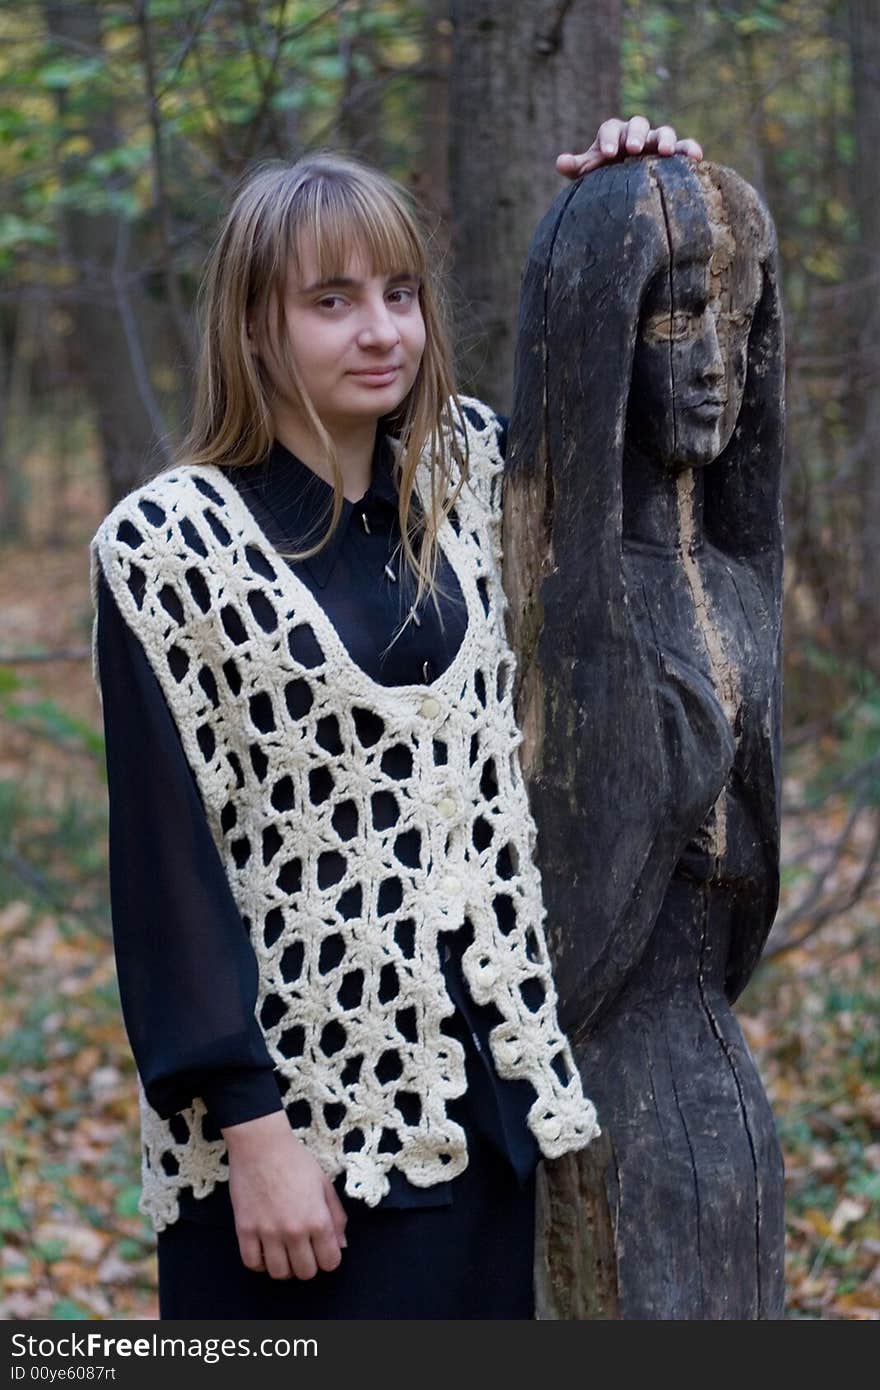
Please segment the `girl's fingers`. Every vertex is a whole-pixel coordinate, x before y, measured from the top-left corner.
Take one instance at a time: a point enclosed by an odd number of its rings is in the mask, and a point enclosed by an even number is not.
[[[606,158],[616,156],[620,151],[621,138],[627,129],[627,122],[623,121],[618,118],[610,118],[602,123],[598,130],[596,138],[588,153],[596,151]]]
[[[674,126],[668,125],[652,128],[647,118],[637,115],[626,120],[610,118],[601,123],[592,146],[580,153],[564,152],[557,157],[556,166],[559,173],[572,179],[577,179],[606,163],[625,157],[654,151],[663,156],[680,153],[696,160],[703,159],[702,146],[694,139],[678,139]]]
[[[589,169],[595,167],[604,162],[604,157],[598,154],[591,154],[587,152],[579,155],[567,152],[558,156],[556,162],[558,173],[574,178],[578,177]]]
[[[245,1267],[256,1272],[264,1271],[266,1267],[261,1242],[257,1235],[239,1235],[239,1245],[242,1261]]]
[[[267,1238],[263,1239],[263,1248],[266,1270],[273,1279],[289,1279],[296,1270],[293,1260],[289,1258],[289,1250],[279,1237]]]
[[[642,151],[651,129],[650,122],[644,116],[633,116],[626,124],[625,149],[627,154],[636,154]]]
[[[333,1271],[341,1264],[342,1252],[336,1229],[328,1211],[326,1227],[318,1231],[313,1231],[311,1237],[311,1246],[318,1268],[325,1271]]]
[[[677,140],[674,152],[683,154],[698,161],[703,159],[703,151],[698,141],[690,138]]]
[[[304,1236],[293,1239],[288,1239],[286,1246],[286,1255],[294,1277],[298,1279],[312,1279],[318,1271],[318,1265],[313,1248],[313,1237]]]
[[[644,149],[654,149],[662,155],[675,153],[677,137],[674,128],[668,124],[658,128],[649,130],[644,143]]]
[[[573,168],[577,158],[571,152],[566,152],[557,156],[556,165],[559,172],[563,174],[568,174]]]
[[[347,1244],[345,1229],[348,1217],[344,1207],[332,1183],[328,1178],[325,1185],[325,1192],[327,1204],[332,1218],[340,1246],[344,1248]]]

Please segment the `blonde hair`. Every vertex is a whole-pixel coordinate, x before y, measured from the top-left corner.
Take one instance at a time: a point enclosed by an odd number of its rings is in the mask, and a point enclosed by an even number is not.
[[[177,453],[177,462],[228,467],[262,463],[272,447],[271,387],[251,349],[248,324],[258,339],[265,332],[274,301],[279,358],[287,375],[287,389],[323,449],[333,481],[334,496],[330,524],[322,538],[308,549],[278,552],[295,562],[315,555],[332,539],[344,505],[344,484],[334,443],[320,420],[298,374],[285,330],[285,290],[291,270],[301,279],[301,252],[307,235],[316,249],[320,279],[343,276],[352,251],[360,251],[375,276],[409,271],[420,279],[419,298],[425,326],[425,346],[417,377],[403,403],[380,423],[396,445],[395,475],[398,489],[401,548],[417,585],[414,606],[430,593],[442,623],[437,597],[438,532],[469,474],[464,429],[454,429],[453,413],[463,414],[454,386],[448,302],[434,271],[430,240],[409,192],[393,179],[352,156],[324,149],[292,163],[272,161],[253,168],[237,191],[208,260],[198,299],[201,334],[191,425]],[[414,491],[416,468],[426,450],[430,463],[430,501],[422,508]],[[458,484],[450,491],[452,457],[460,471]],[[413,616],[411,608],[397,637]]]

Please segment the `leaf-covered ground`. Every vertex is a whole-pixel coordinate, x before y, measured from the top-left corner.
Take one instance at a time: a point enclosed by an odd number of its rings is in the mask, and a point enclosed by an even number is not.
[[[740,1003],[738,1015],[774,1109],[786,1165],[786,1263],[789,1317],[880,1319],[880,885],[877,881],[842,917],[831,920],[799,947],[764,962]],[[841,796],[826,799],[820,808],[785,819],[783,892],[779,918],[807,892],[813,871],[822,868],[850,815],[850,803]],[[868,849],[868,824],[857,824],[838,865],[824,883],[826,895],[842,895],[857,878]],[[787,783],[788,798],[803,805],[803,783],[792,778]],[[815,767],[802,768],[805,780],[814,781]],[[767,950],[779,943],[774,930]]]
[[[78,649],[82,655],[63,661],[0,668],[0,1170],[1,1305],[4,1318],[112,1319],[157,1317],[154,1235],[138,1213],[138,1124],[135,1077],[119,1010],[110,937],[106,879],[106,814],[99,713],[86,655],[91,620],[83,544],[50,552],[9,547],[0,559],[0,652]],[[841,920],[833,922],[799,948],[764,964],[737,1009],[776,1113],[787,1168],[787,1268],[789,1317],[869,1320],[880,1317],[880,1086],[878,896],[876,885]],[[847,803],[840,797],[794,818],[786,833],[785,903],[797,900],[847,815]],[[827,887],[830,892],[858,871],[858,833]],[[786,799],[799,800],[803,782],[792,773]]]

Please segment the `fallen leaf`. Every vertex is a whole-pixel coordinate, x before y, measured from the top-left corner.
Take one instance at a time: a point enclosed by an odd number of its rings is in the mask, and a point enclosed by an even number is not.
[[[866,1215],[869,1208],[867,1201],[859,1201],[845,1196],[837,1205],[829,1223],[831,1231],[837,1235],[841,1234],[847,1227],[860,1220]]]
[[[98,1261],[107,1243],[107,1237],[88,1227],[50,1220],[41,1222],[34,1230],[33,1237],[35,1243],[43,1244],[57,1241],[63,1244],[65,1255],[91,1262]]]

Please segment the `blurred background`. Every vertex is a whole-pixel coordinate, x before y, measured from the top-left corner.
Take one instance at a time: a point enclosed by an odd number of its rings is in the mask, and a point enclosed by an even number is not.
[[[87,541],[113,501],[168,459],[185,421],[195,342],[193,303],[201,265],[232,187],[252,161],[330,146],[358,153],[410,186],[424,207],[455,307],[460,387],[509,412],[520,268],[535,225],[562,186],[555,155],[588,147],[602,118],[640,114],[700,140],[707,159],[732,166],[764,196],[778,229],[787,339],[785,838],[782,906],[764,960],[737,1011],[774,1105],[786,1159],[788,1316],[809,1319],[880,1318],[880,1040],[878,1036],[880,857],[880,188],[880,7],[875,0],[547,0],[300,3],[290,0],[116,0],[103,3],[0,0],[0,1176],[0,1306],[4,1318],[156,1317],[154,1239],[137,1211],[139,1150],[135,1077],[115,990],[107,879],[106,794],[101,716],[91,677]]]

